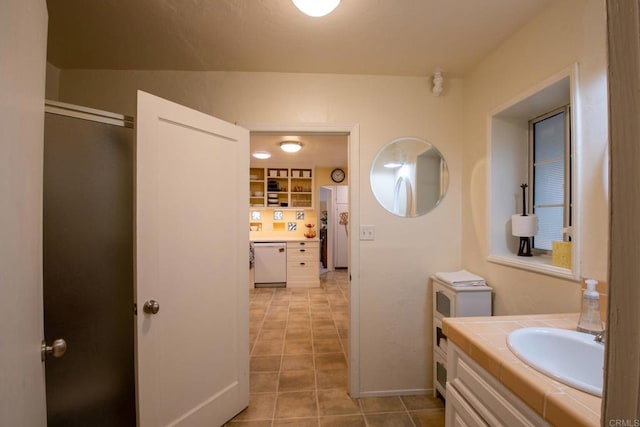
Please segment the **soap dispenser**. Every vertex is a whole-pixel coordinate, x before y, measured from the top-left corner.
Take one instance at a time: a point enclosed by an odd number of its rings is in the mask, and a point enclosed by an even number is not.
[[[587,287],[583,293],[582,307],[577,329],[577,331],[595,335],[603,331],[603,325],[600,314],[599,294],[595,288],[598,282],[592,279],[590,279],[585,281]]]

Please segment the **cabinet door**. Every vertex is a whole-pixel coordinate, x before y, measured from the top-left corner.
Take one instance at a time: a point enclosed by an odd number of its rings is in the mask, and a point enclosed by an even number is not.
[[[446,406],[445,425],[448,427],[484,427],[489,426],[475,411],[453,387],[447,387],[446,400],[447,404]]]

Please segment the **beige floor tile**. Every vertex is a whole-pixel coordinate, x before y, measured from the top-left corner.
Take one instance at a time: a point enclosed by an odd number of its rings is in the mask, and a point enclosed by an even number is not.
[[[318,427],[318,418],[296,418],[294,419],[274,419],[273,427]]]
[[[314,350],[315,353],[335,353],[342,352],[342,347],[339,339],[333,338],[325,339],[321,338],[313,340]]]
[[[285,339],[284,353],[285,355],[304,354],[310,354],[314,351],[311,343],[311,339],[306,338],[304,339]]]
[[[415,411],[411,411],[410,414],[414,423],[418,427],[445,427],[445,412],[444,408],[440,409],[426,409]]]
[[[335,325],[333,320],[327,319],[318,319],[312,321],[312,329],[321,329],[334,328],[335,330]]]
[[[286,329],[262,329],[258,337],[262,340],[281,340],[284,338],[285,330]]]
[[[278,390],[279,392],[315,390],[315,376],[313,370],[294,370],[290,371],[280,371]]]
[[[278,355],[276,356],[252,356],[250,359],[250,371],[253,372],[276,372],[280,371],[282,355]]]
[[[318,416],[318,411],[315,391],[306,391],[302,392],[294,392],[278,393],[276,408],[275,418],[293,418],[316,417]]]
[[[250,372],[250,393],[263,393],[268,392],[273,393],[277,392],[279,372]]]
[[[338,332],[336,328],[332,327],[330,328],[315,329],[311,332],[313,333],[313,338],[316,339],[335,339],[339,338]]]
[[[335,370],[316,370],[316,383],[318,389],[327,389],[340,388],[346,390],[347,384],[347,369],[339,369]]]
[[[410,411],[414,410],[427,409],[437,409],[444,408],[444,404],[442,400],[433,396],[431,394],[427,395],[416,395],[400,396],[406,408]]]
[[[315,355],[315,363],[316,369],[321,370],[346,369],[347,365],[345,357],[343,353],[328,353],[322,354]]]
[[[311,322],[308,320],[297,321],[293,321],[289,320],[287,324],[287,328],[290,329],[302,329],[311,330]]]
[[[310,314],[306,312],[292,312],[294,313],[290,313],[288,318],[289,322],[309,322],[311,318]]]
[[[250,400],[249,407],[244,410],[233,419],[235,421],[262,420],[271,420],[273,417],[277,393],[259,393],[257,394],[250,394]]]
[[[298,355],[284,355],[282,362],[282,371],[295,370],[314,370],[314,360],[312,354],[300,354]]]
[[[366,414],[365,416],[368,427],[413,427],[414,425],[412,420],[410,416],[405,412],[399,412],[395,413],[371,414]]]
[[[400,398],[396,396],[392,396],[388,397],[374,397],[358,399],[363,412],[366,413],[399,412],[404,412],[405,408]]]
[[[287,340],[292,339],[308,339],[311,337],[311,333],[309,329],[296,328],[296,329],[291,328],[287,328],[286,333],[286,338]]]
[[[288,316],[288,312],[284,311],[283,312],[269,313],[265,316],[265,322],[268,321],[286,321]]]
[[[307,302],[299,302],[295,301],[290,303],[289,308],[289,313],[309,313],[310,307],[309,303]]]
[[[233,420],[228,423],[224,425],[226,426],[235,427],[271,427],[273,421],[269,420],[244,421],[235,421]]]
[[[258,339],[255,344],[252,353],[253,357],[254,356],[281,355],[283,350],[284,341],[282,339],[276,340],[262,340]]]
[[[285,329],[287,323],[286,320],[265,320],[261,327],[264,329]]]
[[[328,416],[319,418],[320,424],[321,427],[367,427],[363,415],[344,415],[342,416]]]
[[[315,311],[311,312],[311,318],[314,320],[332,320],[333,318],[332,313],[329,311]]]
[[[317,390],[320,416],[337,415],[358,414],[361,412],[357,402],[348,395],[345,389],[329,389],[327,390]]]

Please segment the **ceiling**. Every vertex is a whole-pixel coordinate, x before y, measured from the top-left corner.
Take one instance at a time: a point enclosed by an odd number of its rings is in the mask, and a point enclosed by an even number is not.
[[[553,0],[343,0],[334,12],[322,18],[312,18],[300,13],[290,0],[47,0],[49,16],[48,61],[60,69],[173,70],[318,73],[429,76],[439,67],[446,77],[460,77]],[[291,166],[331,167],[347,165],[347,136],[310,135],[299,136],[305,146],[299,154],[283,156],[277,145],[286,135],[251,135],[252,151],[264,149],[273,153],[270,164],[282,162]]]
[[[273,156],[266,160],[258,160],[252,157],[250,163],[250,167],[313,167],[318,168],[347,167],[348,143],[348,136],[344,134],[312,134],[290,135],[270,133],[251,133],[251,152],[260,151],[267,151]],[[302,149],[296,153],[286,153],[279,148],[279,143],[285,140],[292,140],[301,141]]]
[[[553,0],[343,0],[334,12],[320,19],[301,14],[289,0],[47,0],[49,16],[48,61],[59,68],[96,69],[195,70],[326,73],[429,76],[439,66],[446,76],[462,76],[476,63]]]

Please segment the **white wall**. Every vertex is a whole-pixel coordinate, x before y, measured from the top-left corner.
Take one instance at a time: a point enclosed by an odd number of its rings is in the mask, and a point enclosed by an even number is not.
[[[60,81],[60,100],[131,115],[135,114],[135,90],[141,89],[241,125],[284,123],[356,123],[360,125],[359,188],[349,188],[360,195],[360,223],[375,225],[376,240],[360,243],[360,271],[351,272],[360,276],[360,367],[361,391],[365,393],[400,392],[410,390],[421,391],[432,388],[431,307],[427,277],[436,271],[460,268],[461,238],[461,139],[462,93],[460,80],[446,80],[444,96],[434,97],[430,91],[430,78],[370,76],[224,72],[118,71],[62,70]],[[435,210],[422,217],[406,219],[393,216],[378,205],[369,187],[369,168],[378,150],[387,142],[403,136],[414,136],[434,143],[448,162],[451,180],[447,195]]]
[[[44,365],[40,359],[40,340],[44,337],[42,314],[43,305],[42,282],[42,179],[46,42],[47,38],[47,9],[43,0],[10,0],[0,3],[0,128],[2,132],[0,143],[0,336],[3,340],[0,352],[0,426],[46,426],[44,383]]]
[[[496,108],[512,100],[540,82],[578,62],[581,104],[576,112],[580,120],[576,125],[579,135],[576,145],[581,166],[578,171],[581,208],[576,214],[581,218],[582,276],[605,281],[607,276],[608,230],[608,212],[603,169],[607,147],[606,26],[603,1],[598,0],[567,0],[551,2],[550,6],[480,63],[464,80],[463,197],[463,234],[462,259],[465,267],[486,277],[495,290],[494,312],[498,315],[578,311],[580,302],[580,289],[577,283],[487,262],[487,183],[487,115]]]

